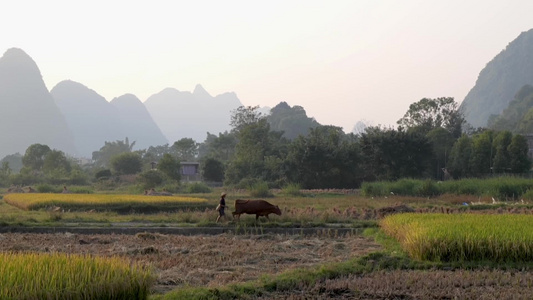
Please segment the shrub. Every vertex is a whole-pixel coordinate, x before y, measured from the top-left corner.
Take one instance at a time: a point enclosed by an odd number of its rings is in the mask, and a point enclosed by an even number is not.
[[[73,193],[80,194],[90,194],[94,193],[94,190],[90,187],[78,186],[80,187],[73,187],[69,188],[69,191]]]
[[[410,195],[414,195],[416,194],[417,186],[419,186],[419,180],[407,179],[402,179],[395,182],[391,182],[388,189],[393,193],[396,195],[401,195],[405,196]]]
[[[528,189],[522,196],[523,199],[528,200],[533,200],[533,189]]]
[[[273,195],[270,191],[267,183],[265,182],[259,182],[255,184],[248,187],[249,194],[253,197],[272,197]]]
[[[68,184],[77,185],[84,185],[88,183],[89,182],[89,178],[87,174],[84,172],[80,170],[72,170],[70,174],[67,181],[68,181]]]
[[[282,189],[282,193],[286,195],[298,197],[298,196],[302,196],[304,194],[301,192],[301,188],[299,184],[288,184]]]
[[[142,167],[142,160],[139,154],[131,152],[126,152],[117,155],[111,158],[111,164],[113,168],[117,174],[123,174],[127,175],[131,174],[135,174],[141,171]]]
[[[425,180],[418,186],[416,194],[419,196],[427,197],[431,197],[440,195],[441,193],[437,185],[434,181],[430,180]]]
[[[162,184],[164,180],[164,174],[161,172],[157,170],[150,170],[148,171],[143,172],[138,176],[137,180],[142,186],[145,189],[149,189],[154,188]]]
[[[196,183],[191,183],[184,186],[184,189],[186,193],[209,193],[212,191],[211,188],[204,183],[202,182],[194,182]]]
[[[247,177],[240,180],[240,181],[235,187],[239,189],[247,189],[251,186],[252,186],[261,182],[262,181],[256,178],[251,178]]]
[[[62,190],[62,188],[45,184],[41,184],[36,186],[36,190],[40,193],[60,193]]]
[[[111,170],[107,169],[103,169],[95,173],[95,179],[99,180],[106,179],[110,178],[112,175]]]
[[[368,197],[377,196],[375,197],[385,196],[389,194],[389,190],[388,185],[386,182],[364,182],[361,187],[361,194],[364,196]]]

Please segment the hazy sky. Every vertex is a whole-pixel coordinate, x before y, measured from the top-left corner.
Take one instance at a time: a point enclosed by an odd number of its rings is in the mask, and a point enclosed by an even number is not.
[[[392,0],[270,1],[191,1],[60,1],[54,0],[40,1],[8,0],[2,3],[0,11],[0,54],[12,47],[21,48],[35,60],[49,90],[61,81],[68,79],[82,83],[110,100],[126,93],[133,93],[143,101],[167,87],[190,92],[199,83],[212,95],[234,91],[244,105],[274,106],[281,101],[304,107],[309,115],[322,124],[330,124],[344,127],[345,131],[351,131],[357,121],[364,119],[374,124],[394,124],[408,110],[408,105],[425,97],[453,97],[460,103],[474,84],[481,69],[522,32],[533,28],[533,1],[454,0],[438,1]]]

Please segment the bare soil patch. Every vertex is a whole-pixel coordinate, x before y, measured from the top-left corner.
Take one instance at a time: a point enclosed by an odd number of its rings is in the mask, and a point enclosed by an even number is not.
[[[2,233],[0,237],[0,251],[23,252],[59,252],[111,256],[116,255],[149,264],[154,267],[158,278],[154,290],[159,293],[184,285],[201,286],[218,286],[227,284],[254,280],[263,274],[276,274],[289,269],[312,266],[325,263],[342,261],[378,250],[381,247],[370,239],[355,235],[327,236],[276,235],[272,234],[260,235],[234,235],[230,234],[189,236],[177,235],[166,235],[155,233],[141,233],[134,235],[117,235],[57,233],[53,234],[18,233]]]

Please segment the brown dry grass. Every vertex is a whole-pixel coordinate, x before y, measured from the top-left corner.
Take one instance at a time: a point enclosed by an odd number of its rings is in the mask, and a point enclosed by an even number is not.
[[[341,299],[533,299],[533,272],[512,272],[497,270],[468,271],[464,270],[454,271],[408,271],[396,270],[394,271],[380,271],[361,276],[352,275],[334,280],[326,280],[303,290],[286,293],[271,293],[261,299]]]
[[[333,237],[327,236],[287,236],[283,235],[241,236],[227,234],[214,236],[192,236],[164,235],[147,233],[134,235],[85,235],[69,233],[65,234],[0,234],[0,251],[86,253],[107,256],[117,255],[152,265],[158,275],[155,292],[164,292],[182,285],[203,286],[216,286],[258,279],[263,274],[275,274],[290,269],[346,260],[354,256],[362,255],[378,250],[379,246],[369,239],[358,236]]]

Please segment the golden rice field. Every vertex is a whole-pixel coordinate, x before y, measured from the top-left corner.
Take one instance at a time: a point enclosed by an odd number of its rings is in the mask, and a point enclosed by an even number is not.
[[[140,195],[118,194],[64,194],[42,193],[26,193],[22,194],[8,194],[4,196],[3,200],[9,204],[24,210],[34,210],[56,208],[58,207],[64,210],[73,210],[77,211],[94,209],[95,210],[120,210],[124,211],[135,210],[145,211],[170,210],[192,208],[204,208],[207,204],[207,200],[203,198],[176,196],[158,196]]]
[[[103,257],[58,253],[51,254],[33,253],[5,253],[0,253],[0,299],[146,299],[150,291],[150,287],[155,279],[151,270],[119,257]]]
[[[533,259],[533,216],[529,215],[504,214],[498,215],[470,214],[418,214],[411,213],[388,216],[379,223],[385,232],[399,241],[403,248],[413,258],[423,260],[452,261],[485,260],[504,262],[529,261]]]

